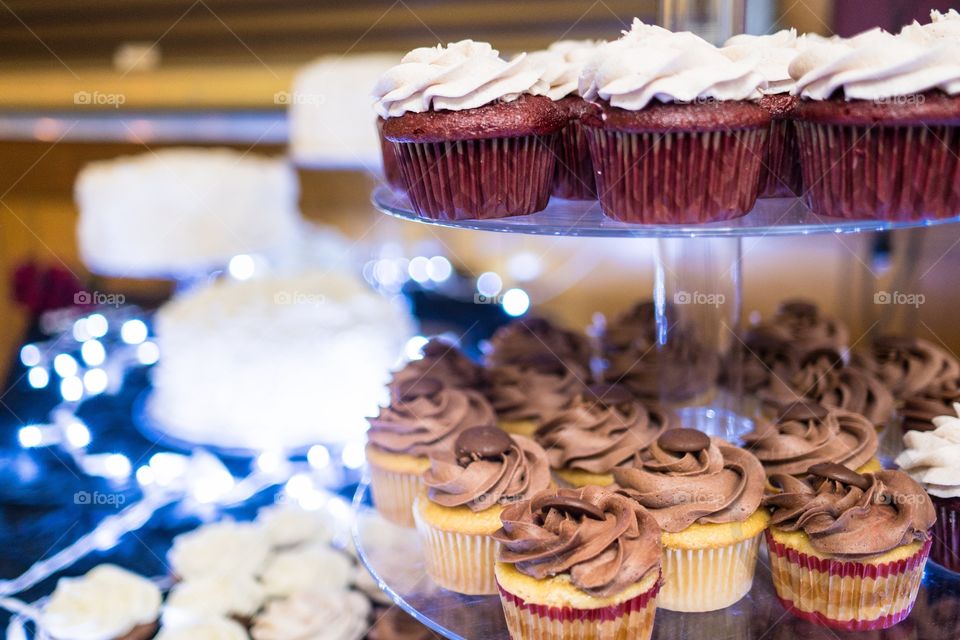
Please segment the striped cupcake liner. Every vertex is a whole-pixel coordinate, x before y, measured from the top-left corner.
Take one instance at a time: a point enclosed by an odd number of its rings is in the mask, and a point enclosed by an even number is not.
[[[405,186],[398,162],[393,144],[384,137],[383,129],[384,119],[378,118],[376,124],[381,152],[384,176],[388,185],[395,190],[405,190]]]
[[[931,540],[927,541],[917,553],[903,560],[882,564],[872,564],[853,561],[826,559],[805,554],[776,541],[768,530],[766,537],[774,586],[779,600],[786,609],[799,618],[824,626],[847,631],[858,631],[884,629],[893,626],[908,616],[915,602],[922,578],[923,569],[931,548]]]
[[[489,535],[471,534],[443,530],[426,523],[416,508],[413,512],[417,530],[422,542],[425,558],[426,571],[433,581],[442,588],[458,593],[469,595],[492,595],[498,593],[494,571],[496,554],[498,545]]]
[[[488,219],[530,214],[545,208],[548,203],[553,182],[559,133],[544,136],[525,136],[426,143],[392,143],[413,208],[420,217],[445,220]]]
[[[768,141],[760,172],[759,198],[788,197],[802,194],[802,172],[797,151],[796,134],[792,121],[784,118],[774,118],[771,123],[768,137]]]
[[[951,571],[960,572],[960,514],[958,510],[960,506],[960,498],[947,499],[930,496],[937,511],[937,520],[932,531],[933,536],[930,559],[937,564]]]
[[[687,224],[726,220],[744,215],[752,209],[757,198],[761,165],[768,132],[767,128],[701,132],[625,132],[584,125],[597,175],[597,188],[602,209],[607,216],[626,222],[649,224]]]
[[[384,518],[393,523],[405,527],[411,528],[415,526],[413,515],[413,503],[423,487],[422,478],[416,474],[389,471],[371,462],[369,465],[371,494],[375,508]]]
[[[946,218],[960,214],[960,126],[916,126],[874,127],[826,124],[797,120],[796,124],[804,184],[807,189],[808,204],[815,213],[828,216],[859,219],[910,220]]]
[[[596,179],[587,138],[579,120],[571,120],[560,133],[557,162],[553,185],[553,195],[561,198],[579,200],[597,200]]]
[[[660,579],[651,589],[633,598],[617,604],[595,609],[579,609],[571,607],[559,607],[525,601],[497,584],[502,605],[511,639],[523,640],[647,640],[651,637],[657,605],[657,595],[660,588]]]
[[[753,582],[761,534],[730,545],[699,549],[684,549],[665,546],[662,561],[664,583],[660,592],[659,606],[664,609],[681,612],[706,612],[725,608],[737,602],[749,592]]]

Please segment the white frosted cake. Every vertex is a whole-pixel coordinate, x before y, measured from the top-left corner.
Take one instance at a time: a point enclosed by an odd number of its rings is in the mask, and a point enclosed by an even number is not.
[[[379,170],[381,162],[380,144],[376,129],[376,117],[370,92],[383,72],[398,63],[401,53],[371,53],[355,55],[323,57],[306,66],[296,74],[291,93],[287,95],[290,130],[291,153],[295,162],[308,166],[357,168]]]
[[[296,173],[285,159],[264,157],[226,149],[175,148],[87,164],[79,174],[75,187],[75,197],[79,210],[78,238],[82,261],[94,272],[121,277],[183,277],[224,265],[237,254],[269,254],[283,251],[295,237],[300,217],[298,207],[299,188]]]
[[[312,272],[290,277],[275,276],[241,282],[222,280],[173,300],[158,311],[155,325],[162,357],[153,372],[153,391],[146,408],[153,425],[177,440],[231,449],[262,450],[299,450],[316,443],[340,443],[360,436],[366,427],[364,416],[374,414],[383,397],[389,370],[396,364],[413,329],[409,313],[368,288],[359,278],[341,273]]]

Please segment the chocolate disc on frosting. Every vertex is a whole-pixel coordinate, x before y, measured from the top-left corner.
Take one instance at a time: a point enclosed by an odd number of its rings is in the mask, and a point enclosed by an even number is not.
[[[458,456],[475,459],[484,459],[495,458],[507,453],[513,445],[510,435],[498,428],[487,426],[479,426],[464,430],[457,438],[455,442],[455,450]]]
[[[556,495],[539,496],[532,501],[532,509],[545,512],[554,509],[573,516],[588,517],[597,520],[603,520],[604,516],[603,511],[589,502],[571,495]]]
[[[869,480],[864,476],[852,470],[845,466],[835,463],[826,462],[812,465],[807,472],[811,475],[864,489],[869,488],[870,484]]]
[[[658,445],[665,451],[677,453],[695,453],[708,449],[711,443],[709,436],[700,431],[693,429],[682,428],[668,430],[661,434],[657,441]]]

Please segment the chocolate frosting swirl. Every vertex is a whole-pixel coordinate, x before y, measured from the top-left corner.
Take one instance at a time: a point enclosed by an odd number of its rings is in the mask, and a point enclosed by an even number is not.
[[[696,334],[692,325],[683,321],[672,304],[665,307],[666,338],[663,344],[659,344],[654,303],[647,301],[638,304],[609,324],[603,331],[603,352],[606,362],[603,378],[607,383],[624,385],[640,398],[682,402],[708,391],[716,382],[719,370],[719,356],[705,345]]]
[[[886,385],[898,400],[917,393],[930,386],[936,386],[960,377],[960,362],[949,353],[930,342],[922,339],[896,336],[880,336],[875,339],[868,350],[854,354],[854,363],[872,373]]]
[[[831,348],[809,352],[800,362],[797,367],[788,377],[772,376],[766,387],[758,391],[757,395],[763,403],[777,409],[802,400],[811,400],[826,407],[846,410],[863,415],[876,426],[883,425],[891,418],[894,408],[894,398],[885,385],[868,371],[852,366],[844,366],[841,355]]]
[[[490,352],[487,359],[490,366],[495,367],[506,365],[527,365],[531,359],[550,357],[569,365],[574,365],[585,370],[589,370],[592,351],[588,338],[583,334],[562,328],[544,318],[532,317],[515,320],[497,330],[490,340]]]
[[[810,402],[801,402],[784,408],[774,423],[760,421],[755,430],[743,437],[746,446],[760,461],[768,476],[776,474],[786,474],[799,477],[805,474],[811,465],[824,462],[838,463],[855,470],[867,463],[876,454],[878,442],[875,428],[869,420],[858,414],[836,409],[828,409]]]
[[[490,383],[487,395],[498,417],[503,420],[526,420],[543,421],[568,405],[573,397],[582,391],[589,377],[588,372],[574,365],[565,364],[551,357],[532,361],[525,365],[507,364],[488,371]]]
[[[816,551],[832,555],[858,557],[880,554],[915,541],[925,541],[936,519],[936,513],[929,497],[920,485],[903,472],[886,470],[873,474],[857,474],[844,467],[830,464],[812,467],[809,481],[782,474],[772,476],[771,481],[782,493],[767,497],[764,503],[773,508],[771,526],[786,531],[805,531]]]
[[[769,384],[772,377],[788,378],[797,366],[798,356],[797,351],[791,343],[765,325],[760,325],[747,331],[739,350],[732,351],[731,361],[723,372],[724,382],[727,387],[734,388],[738,380],[742,381],[742,387],[745,392],[753,393]],[[738,368],[743,372],[737,377]]]
[[[500,561],[515,564],[517,570],[536,579],[540,579],[569,573],[572,585],[588,594],[599,597],[613,596],[660,568],[660,531],[655,520],[647,511],[628,498],[595,486],[579,489],[561,489],[542,492],[530,500],[508,506],[501,515],[503,526],[493,537],[501,544]]]
[[[492,426],[496,420],[492,407],[479,392],[453,387],[434,377],[422,377],[393,389],[393,398],[388,406],[381,408],[378,416],[369,420],[368,440],[373,445],[389,452],[421,456],[425,456],[449,446],[460,431],[475,426]]]
[[[629,464],[636,453],[646,448],[666,429],[676,425],[676,418],[672,413],[653,404],[648,405],[637,399],[624,387],[612,385],[594,385],[574,400],[569,407],[543,424],[533,436],[546,450],[552,467],[558,469],[575,469],[597,474],[608,473],[615,467]]]
[[[761,504],[765,483],[765,474],[762,466],[755,456],[718,438],[710,438],[701,432],[690,429],[673,429],[665,432],[644,452],[635,457],[634,466],[614,469],[613,474],[623,493],[633,498],[652,513],[663,531],[680,532],[695,523],[719,523],[742,522],[755,513]]]
[[[462,432],[458,437],[453,448],[431,454],[431,468],[425,472],[424,481],[429,490],[430,500],[444,507],[466,506],[476,513],[496,505],[520,501],[548,488],[552,482],[548,459],[542,447],[532,440],[522,436],[512,436],[494,427],[475,427]]]
[[[953,404],[960,401],[960,379],[950,379],[944,381],[940,384],[934,385],[904,399],[903,405],[899,411],[904,430],[929,431],[935,429],[932,419],[938,416],[953,414]]]
[[[395,372],[390,383],[391,392],[407,384],[428,376],[440,379],[450,386],[479,390],[484,386],[484,369],[465,355],[455,346],[437,338],[432,338],[421,349],[422,358],[408,362],[403,368]]]
[[[816,304],[802,299],[793,299],[782,302],[767,326],[770,331],[788,341],[802,354],[818,349],[831,348],[840,351],[845,350],[849,342],[849,331],[845,325],[834,318],[823,315]]]

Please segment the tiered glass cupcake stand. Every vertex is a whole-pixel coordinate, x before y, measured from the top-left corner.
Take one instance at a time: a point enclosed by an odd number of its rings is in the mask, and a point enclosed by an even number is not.
[[[740,219],[703,225],[652,226],[621,223],[602,216],[598,203],[552,200],[546,210],[529,216],[491,220],[427,220],[417,216],[404,195],[381,186],[374,192],[373,202],[382,212],[403,219],[453,228],[540,235],[657,239],[656,266],[653,290],[660,347],[665,348],[670,338],[668,323],[679,313],[718,354],[735,354],[742,307],[741,244],[749,237],[855,233],[901,229],[959,222],[960,217],[934,221],[839,220],[817,216],[799,198],[761,199],[753,211]],[[661,640],[831,640],[851,638],[878,640],[955,640],[960,637],[960,576],[929,563],[915,608],[909,618],[889,630],[864,633],[847,633],[807,623],[789,614],[776,599],[765,554],[761,554],[752,591],[732,607],[709,613],[657,612],[653,638]],[[397,546],[364,545],[364,539],[377,539],[362,528],[376,525],[372,519],[360,519],[354,538],[363,563],[395,603],[442,636],[456,640],[505,640],[509,639],[498,596],[462,596],[437,587],[426,574],[422,558],[414,552],[398,559]],[[752,426],[741,414],[741,399],[733,383],[733,393],[716,393],[706,405],[681,411],[684,424],[735,441]],[[367,501],[368,485],[362,483],[355,498],[358,509]],[[407,531],[409,548],[417,548],[416,531]]]

